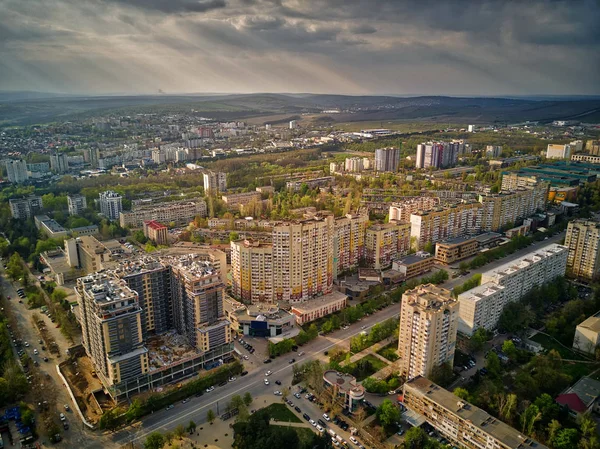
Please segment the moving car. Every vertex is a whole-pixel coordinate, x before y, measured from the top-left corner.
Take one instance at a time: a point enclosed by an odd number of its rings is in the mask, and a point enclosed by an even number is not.
[[[270,376],[272,373],[272,371],[268,370],[265,374],[265,376]]]
[[[268,384],[270,383],[268,379],[265,378],[264,380],[264,384],[266,385],[270,385]]]

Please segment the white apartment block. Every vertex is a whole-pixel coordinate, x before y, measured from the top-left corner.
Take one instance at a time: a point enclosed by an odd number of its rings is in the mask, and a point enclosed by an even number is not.
[[[203,174],[203,180],[205,194],[206,193],[210,192],[215,193],[222,192],[226,191],[226,173],[220,172],[214,172],[210,171]]]
[[[444,241],[458,237],[470,235],[476,235],[481,232],[482,222],[482,207],[480,203],[474,202],[462,203],[455,205],[442,207],[426,212],[418,212],[410,215],[411,231],[411,239],[414,239],[415,249],[423,249],[427,243],[435,243],[440,241]]]
[[[123,210],[122,205],[122,199],[121,195],[113,191],[106,191],[99,194],[100,200],[99,198],[100,209],[101,213],[106,217],[111,220],[115,220],[119,219],[119,213]]]
[[[27,171],[27,165],[25,161],[21,160],[12,160],[8,159],[3,161],[4,165],[6,169],[7,175],[8,180],[12,183],[22,183],[28,180],[29,178]]]
[[[398,202],[393,202],[389,209],[389,220],[402,221],[409,222],[411,213],[412,215],[420,211],[428,211],[440,205],[440,198],[438,197],[420,196],[422,197],[414,197]]]
[[[145,221],[156,221],[167,224],[173,222],[178,226],[184,226],[189,224],[196,216],[205,217],[207,213],[207,207],[204,200],[197,200],[195,201],[190,201],[170,202],[162,204],[134,210],[121,212],[119,218],[121,227],[128,227],[135,228],[142,227]]]
[[[87,207],[87,201],[85,196],[78,194],[67,195],[69,213],[71,216],[76,215],[81,215]]]
[[[460,309],[460,331],[470,336],[478,327],[483,327],[489,330],[495,329],[500,315],[505,305],[511,302],[518,301],[533,288],[549,282],[559,276],[564,276],[567,264],[568,247],[557,244],[550,244],[515,260],[502,265],[496,269],[490,270],[482,274],[482,285],[459,295],[458,299],[461,304]]]
[[[344,164],[344,168],[346,172],[361,172],[364,168],[364,158],[357,157],[353,157],[351,158],[346,158]]]
[[[582,144],[578,146],[577,142],[573,142],[569,144],[548,144],[546,154],[546,158],[551,159],[570,159],[572,153],[576,153],[575,152],[578,147],[581,152]]]
[[[400,359],[400,373],[409,380],[419,376],[429,376],[434,368],[445,363],[453,364],[456,342],[459,302],[450,296],[450,291],[427,283],[403,293],[400,317],[398,352]]]

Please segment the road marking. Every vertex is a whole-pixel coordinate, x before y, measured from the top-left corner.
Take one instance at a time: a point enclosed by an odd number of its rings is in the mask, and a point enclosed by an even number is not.
[[[248,384],[236,390],[226,394],[215,400],[183,414],[150,426],[144,429],[143,433],[141,428],[133,437],[127,436],[123,438],[116,440],[117,443],[122,444],[130,443],[140,439],[160,428],[165,428],[175,422],[186,418],[232,395],[241,391],[247,390],[251,387],[265,382],[264,380],[260,380],[253,383]],[[345,341],[361,333],[365,329],[360,329],[359,331],[345,338],[332,343],[331,344],[320,349],[318,352],[326,351],[332,347],[337,346],[340,342]],[[291,368],[295,364],[300,362],[298,360],[292,364],[285,366],[277,371],[272,373],[271,376]],[[317,355],[317,352],[313,352],[311,356],[303,358],[303,362],[309,361],[306,359],[311,359]],[[386,319],[394,318],[399,316],[398,312]],[[372,327],[375,323],[367,327]]]

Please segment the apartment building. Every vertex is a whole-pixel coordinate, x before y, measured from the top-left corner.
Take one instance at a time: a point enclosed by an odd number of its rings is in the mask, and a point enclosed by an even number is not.
[[[457,297],[460,303],[459,326],[461,333],[471,336],[477,328],[482,327],[488,330],[496,329],[500,315],[506,304],[519,300],[535,286],[540,286],[556,278],[565,274],[567,263],[568,247],[556,244],[550,244],[515,260],[483,273],[480,286],[462,293]]]
[[[336,279],[339,274],[351,270],[358,268],[359,262],[365,255],[365,236],[368,219],[368,215],[364,214],[348,214],[345,216],[334,219],[333,266],[333,278]]]
[[[82,329],[82,344],[93,362],[100,379],[107,385],[117,384],[124,379],[140,376],[148,372],[148,351],[144,344],[142,329],[142,310],[139,304],[137,293],[129,288],[123,280],[112,278],[102,272],[77,279],[76,291],[80,313],[80,322]]]
[[[50,164],[51,170],[57,173],[65,173],[69,170],[68,161],[68,157],[66,153],[55,153],[50,155]]]
[[[111,260],[111,253],[104,245],[95,238],[91,236],[81,236],[76,238],[70,239],[65,241],[65,252],[68,265],[73,268],[80,268],[85,274],[98,272],[106,267],[106,263]]]
[[[500,156],[502,152],[502,146],[491,145],[487,145],[485,151],[485,156],[489,158],[495,158],[500,157]]]
[[[17,160],[7,159],[3,161],[7,174],[8,180],[12,183],[21,183],[26,182],[29,178],[27,171],[27,163],[23,160]]]
[[[203,174],[203,179],[204,191],[207,193],[211,192],[213,194],[226,191],[226,173],[220,172],[214,172],[210,171]]]
[[[440,198],[433,196],[422,196],[418,197],[414,197],[398,202],[392,203],[389,208],[389,220],[409,222],[410,220],[410,216],[420,211],[429,211],[440,205]]]
[[[61,225],[55,220],[50,218],[46,215],[37,215],[33,218],[37,229],[48,237],[55,239],[59,239],[67,237],[68,231]]]
[[[513,191],[496,194],[479,195],[479,201],[482,207],[481,229],[484,231],[496,231],[506,227],[508,224],[514,224],[518,221],[528,217],[539,211],[545,210],[548,196],[549,183],[541,182],[533,186],[526,188],[519,188]]]
[[[600,343],[600,312],[598,312],[589,317],[577,326],[572,347],[575,349],[591,354],[595,354],[596,349]]]
[[[472,256],[476,254],[479,250],[479,244],[476,238],[472,237],[460,237],[443,242],[437,242],[435,248],[435,259],[439,262],[448,265]]]
[[[160,334],[174,328],[172,311],[173,305],[170,268],[154,257],[146,256],[136,260],[126,261],[118,266],[112,273],[117,277],[124,280],[128,287],[138,294],[138,300],[141,310],[141,326],[144,339],[154,334]]]
[[[87,201],[85,195],[75,194],[70,194],[67,196],[69,215],[73,216],[76,215],[80,215],[84,212],[87,207]]]
[[[465,153],[465,145],[463,141],[454,141],[450,142],[428,142],[417,145],[416,164],[416,168],[426,169],[427,168],[440,168],[451,167],[457,164],[459,154],[460,155]]]
[[[551,159],[570,159],[572,153],[580,152],[583,148],[583,141],[574,141],[568,144],[548,144],[546,154],[546,158]]]
[[[256,191],[224,195],[222,197],[223,202],[227,205],[228,209],[240,211],[244,206],[253,202],[260,202],[262,197],[260,192]]]
[[[153,241],[158,245],[168,245],[168,227],[154,220],[153,220],[143,222],[143,231],[145,236],[149,239]]]
[[[99,198],[100,212],[106,217],[111,220],[115,220],[119,219],[119,214],[123,211],[122,203],[122,199],[121,195],[113,191],[106,191],[99,194]]]
[[[39,212],[43,209],[41,196],[30,195],[32,196],[21,198],[9,199],[9,205],[11,212],[12,218],[20,220],[24,220],[32,218]]]
[[[400,149],[391,147],[389,148],[381,148],[375,150],[375,170],[378,172],[397,172],[400,160]]]
[[[333,216],[317,216],[309,219],[277,225],[273,229],[272,235],[273,249],[273,284],[274,294],[277,301],[285,300],[292,302],[298,302],[331,292],[333,281],[333,246],[334,224]]]
[[[332,185],[335,183],[335,178],[332,176],[327,176],[323,177],[288,181],[286,183],[286,189],[294,191],[300,191],[303,184],[305,184],[312,189],[316,187],[324,187]]]
[[[501,192],[510,192],[518,190],[521,188],[524,188],[536,186],[539,183],[538,178],[535,174],[522,173],[518,172],[503,172],[502,177]]]
[[[224,317],[223,302],[224,288],[219,271],[214,268],[210,263],[198,260],[192,255],[162,260],[167,263],[171,266],[173,303],[173,320],[174,326],[178,333],[187,337],[189,344],[193,347],[206,352],[218,346],[225,345],[231,343],[230,324]]]
[[[476,202],[463,202],[455,205],[440,207],[430,211],[411,214],[410,218],[411,228],[411,238],[414,242],[415,249],[423,249],[427,243],[434,243],[462,236],[472,236],[481,233],[483,209],[481,204]]]
[[[403,386],[403,403],[410,410],[416,413],[433,427],[453,445],[466,449],[480,449],[484,448],[505,449],[524,449],[528,448],[543,449],[549,448],[530,438],[479,408],[459,398],[451,392],[440,387],[425,377],[420,376],[409,380]]]
[[[417,252],[416,254],[412,254],[393,261],[392,270],[399,272],[403,279],[409,279],[428,272],[433,268],[434,258],[428,252]]]
[[[196,216],[205,217],[207,214],[207,208],[204,200],[196,200],[192,201],[183,201],[163,203],[158,205],[150,206],[130,211],[124,211],[119,214],[119,219],[121,227],[137,228],[142,227],[145,221],[155,221],[163,223],[169,223],[174,222],[176,226],[187,226]]]
[[[366,229],[365,244],[365,255],[367,263],[375,269],[380,270],[389,267],[395,258],[408,254],[410,247],[411,227],[410,223],[393,221],[385,224],[375,224]]]
[[[600,272],[600,223],[582,219],[578,219],[569,222],[565,239],[565,245],[568,249],[567,272],[576,278],[588,280],[596,280]]]
[[[232,283],[232,293],[235,297],[254,304],[259,303],[270,303],[274,301],[273,278],[273,244],[267,244],[252,240],[246,238],[246,240],[231,241],[231,261]]]
[[[399,331],[398,355],[400,356],[400,374],[411,380],[418,376],[429,376],[434,368],[448,362],[452,366],[455,352],[459,304],[457,300],[451,297],[450,291],[427,283],[405,292],[402,297]]]

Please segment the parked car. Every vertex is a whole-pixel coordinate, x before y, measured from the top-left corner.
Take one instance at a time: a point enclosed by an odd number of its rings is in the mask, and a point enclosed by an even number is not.
[[[326,421],[331,421],[331,419],[327,413],[325,413],[324,412],[323,417]]]
[[[66,421],[66,416],[62,413],[60,413],[59,416],[61,421]]]
[[[282,384],[280,380],[277,380],[276,379],[275,384],[279,385],[283,385]]]
[[[268,370],[265,374],[265,376],[270,376],[272,373],[272,371]]]

